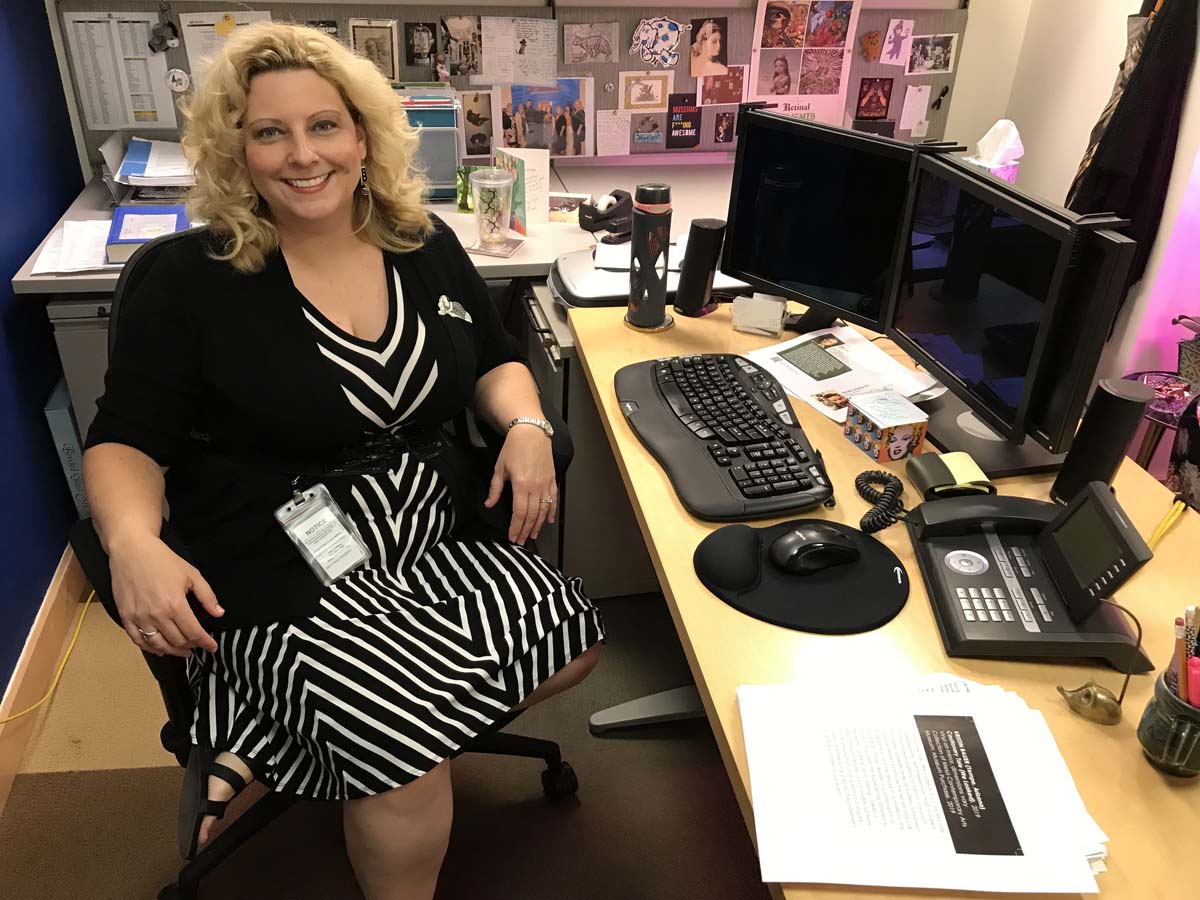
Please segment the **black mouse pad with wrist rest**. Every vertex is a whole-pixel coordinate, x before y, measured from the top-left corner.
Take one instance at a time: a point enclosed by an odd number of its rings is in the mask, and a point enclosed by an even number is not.
[[[702,583],[716,596],[734,608],[756,618],[791,629],[824,634],[848,634],[872,630],[887,623],[903,609],[909,593],[908,574],[896,555],[878,540],[851,527],[823,520],[794,520],[759,529],[740,524],[727,526],[710,534],[697,546],[692,562]],[[859,559],[807,574],[793,574],[778,569],[768,556],[773,541],[805,522],[818,522],[839,532],[859,547]]]

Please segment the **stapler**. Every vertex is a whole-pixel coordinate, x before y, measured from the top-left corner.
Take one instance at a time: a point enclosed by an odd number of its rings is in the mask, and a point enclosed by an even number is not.
[[[602,197],[594,204],[585,202],[579,206],[579,223],[582,230],[591,233],[606,231],[609,233],[599,239],[605,244],[619,244],[630,240],[632,225],[633,198],[628,191],[616,189]]]

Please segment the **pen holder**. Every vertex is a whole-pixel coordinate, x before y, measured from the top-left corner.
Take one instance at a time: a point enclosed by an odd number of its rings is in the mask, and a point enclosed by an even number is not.
[[[1166,684],[1165,674],[1160,674],[1156,681],[1153,695],[1144,712],[1138,726],[1137,735],[1147,760],[1156,768],[1167,774],[1183,777],[1193,777],[1200,773],[1200,709],[1182,701]]]

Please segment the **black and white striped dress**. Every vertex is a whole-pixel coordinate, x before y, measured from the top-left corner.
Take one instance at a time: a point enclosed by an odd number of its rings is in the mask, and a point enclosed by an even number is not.
[[[599,613],[582,592],[579,579],[568,579],[528,550],[508,543],[452,540],[453,511],[448,487],[438,473],[410,454],[386,474],[354,476],[345,507],[372,551],[370,563],[325,589],[315,616],[219,632],[217,652],[194,651],[189,672],[197,702],[191,740],[253,760],[272,789],[313,799],[358,798],[401,786],[424,774],[498,720],[549,677],[604,636]],[[398,273],[391,273],[388,323],[378,341],[363,341],[340,330],[305,301],[304,312],[331,376],[338,379],[347,402],[377,431],[406,423],[439,387],[439,361],[417,305],[405,302]]]

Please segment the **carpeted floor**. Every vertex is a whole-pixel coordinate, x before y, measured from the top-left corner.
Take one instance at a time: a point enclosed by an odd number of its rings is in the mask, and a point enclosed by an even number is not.
[[[674,723],[599,739],[588,734],[586,720],[591,711],[646,693],[686,683],[687,667],[661,596],[603,601],[609,639],[600,664],[586,683],[525,713],[512,730],[558,741],[582,783],[576,800],[555,804],[542,798],[538,761],[468,755],[454,761],[455,824],[437,895],[438,900],[609,900],[765,900],[769,895],[758,876],[757,861],[706,722]],[[176,804],[182,773],[156,745],[161,712],[150,678],[118,629],[92,614],[55,700],[41,720],[0,824],[0,892],[6,900],[141,900],[154,897],[179,867],[175,846]],[[229,900],[356,900],[360,896],[344,851],[338,804],[299,803],[248,843],[206,881],[201,897]]]

